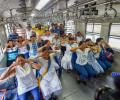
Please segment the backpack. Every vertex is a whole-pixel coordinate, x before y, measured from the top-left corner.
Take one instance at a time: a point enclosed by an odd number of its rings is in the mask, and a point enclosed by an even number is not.
[[[113,53],[107,50],[105,50],[105,55],[107,60],[111,62],[113,62]]]
[[[100,88],[96,90],[95,99],[93,100],[117,100],[114,95],[115,91],[112,89],[108,87],[104,87]]]

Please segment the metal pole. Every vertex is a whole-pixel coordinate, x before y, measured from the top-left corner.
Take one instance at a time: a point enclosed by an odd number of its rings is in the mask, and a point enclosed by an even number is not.
[[[14,9],[10,9],[10,13],[11,17],[10,20],[11,18],[10,25],[10,30],[12,33],[12,25],[13,27],[12,23],[14,23],[12,19],[13,17],[12,10]]]
[[[93,21],[93,26],[92,33],[94,33],[94,27],[95,23]]]

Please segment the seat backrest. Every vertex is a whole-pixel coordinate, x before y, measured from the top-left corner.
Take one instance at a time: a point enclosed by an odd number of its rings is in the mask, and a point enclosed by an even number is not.
[[[112,89],[108,87],[103,87],[98,89],[97,88],[95,96],[95,100],[116,100],[113,94],[114,94],[115,91]]]

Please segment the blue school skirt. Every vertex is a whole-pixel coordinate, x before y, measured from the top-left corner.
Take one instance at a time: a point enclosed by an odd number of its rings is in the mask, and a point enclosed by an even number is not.
[[[23,55],[25,55],[25,59],[28,59],[29,57],[29,52],[28,52]]]
[[[95,70],[93,69],[91,65],[87,64],[86,65],[82,65],[76,64],[75,67],[76,72],[77,71],[80,76],[81,81],[82,80],[85,80],[94,76],[97,74]]]
[[[72,64],[73,69],[75,72],[75,67],[77,56],[76,52],[75,52],[73,53],[72,54],[71,62]]]
[[[101,64],[104,63],[105,66],[102,67],[105,67],[106,66],[106,69],[108,69],[112,67],[112,62],[110,62],[107,59],[105,55],[105,53],[103,49],[102,49],[99,57],[99,59],[98,59],[99,63],[101,63]],[[102,62],[101,62],[102,61]]]
[[[105,72],[107,69],[107,67],[102,60],[98,59],[97,60],[97,61],[104,70]]]

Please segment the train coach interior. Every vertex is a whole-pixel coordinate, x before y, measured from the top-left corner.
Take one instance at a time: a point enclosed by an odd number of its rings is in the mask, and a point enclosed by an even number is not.
[[[107,96],[101,93],[101,98],[97,99],[95,97],[99,91],[96,90],[106,87],[110,87],[111,91],[116,89],[114,82],[114,77],[119,77],[120,73],[120,11],[120,0],[0,0],[0,100],[120,100],[120,95],[115,99],[111,98],[114,97],[113,95],[109,97],[110,93],[108,92]],[[37,63],[39,63],[41,67],[40,71],[38,71],[33,68],[37,80],[40,85],[41,95],[41,99],[35,99],[34,95],[28,99],[23,99],[19,98],[19,84],[16,77],[14,80],[18,86],[14,86],[10,89],[2,83],[10,85],[13,83],[9,79],[11,80],[11,76],[4,80],[2,80],[2,74],[8,69],[9,71],[8,62],[10,57],[14,59],[13,55],[9,57],[10,53],[13,49],[13,48],[9,51],[10,48],[5,49],[9,41],[12,41],[17,49],[18,50],[17,55],[15,58],[24,53],[24,49],[28,51],[28,57],[26,59],[31,61],[25,61],[30,63],[31,66]],[[94,69],[94,62],[92,62],[92,53],[88,59],[89,54],[83,52],[81,48],[85,48],[84,45],[92,51],[96,63],[102,68],[103,72],[96,69],[98,68],[97,64]],[[110,58],[112,53],[112,64],[110,60],[111,67],[107,69],[103,67],[103,63],[106,67],[110,66],[103,61],[109,61],[107,58],[109,54],[106,54],[107,50],[110,52]],[[74,41],[77,45],[76,54],[78,56],[74,62],[75,56],[71,44]],[[48,52],[53,51],[56,55],[53,61],[50,55],[50,66],[49,61]],[[94,46],[98,46],[99,57],[95,58],[95,52],[92,47],[96,47]],[[43,67],[46,67],[46,63],[47,61],[48,71],[42,73]],[[95,73],[96,73],[93,78],[92,74],[93,74],[90,70],[89,66],[92,66]],[[15,41],[12,36],[12,34],[16,32],[18,36]],[[78,37],[82,37],[81,41],[77,41],[77,33],[80,34]],[[18,39],[22,38],[23,44],[19,44]],[[88,61],[86,65],[80,63],[85,62],[84,60]],[[87,72],[88,76],[83,72],[83,66],[85,71]],[[79,83],[77,79],[76,81],[76,76],[80,78]],[[77,49],[80,49],[82,53],[78,52],[77,53]],[[17,60],[13,59],[11,65]],[[57,65],[54,63],[57,63],[58,68],[52,68]],[[36,42],[38,47],[34,48],[34,47]],[[44,81],[46,77],[47,79],[52,81]],[[61,91],[57,95],[57,89]],[[36,76],[39,73],[41,77]],[[47,86],[52,90],[45,88]],[[57,36],[58,40],[54,41]],[[37,58],[39,54],[41,58]],[[23,49],[24,45],[27,47]],[[79,58],[81,61],[76,60]],[[101,51],[99,51],[99,45]],[[87,79],[89,75],[90,79]],[[108,50],[109,47],[111,51]],[[51,47],[52,49],[48,48]],[[67,45],[70,44],[70,46]],[[72,68],[69,67],[72,66]]]

